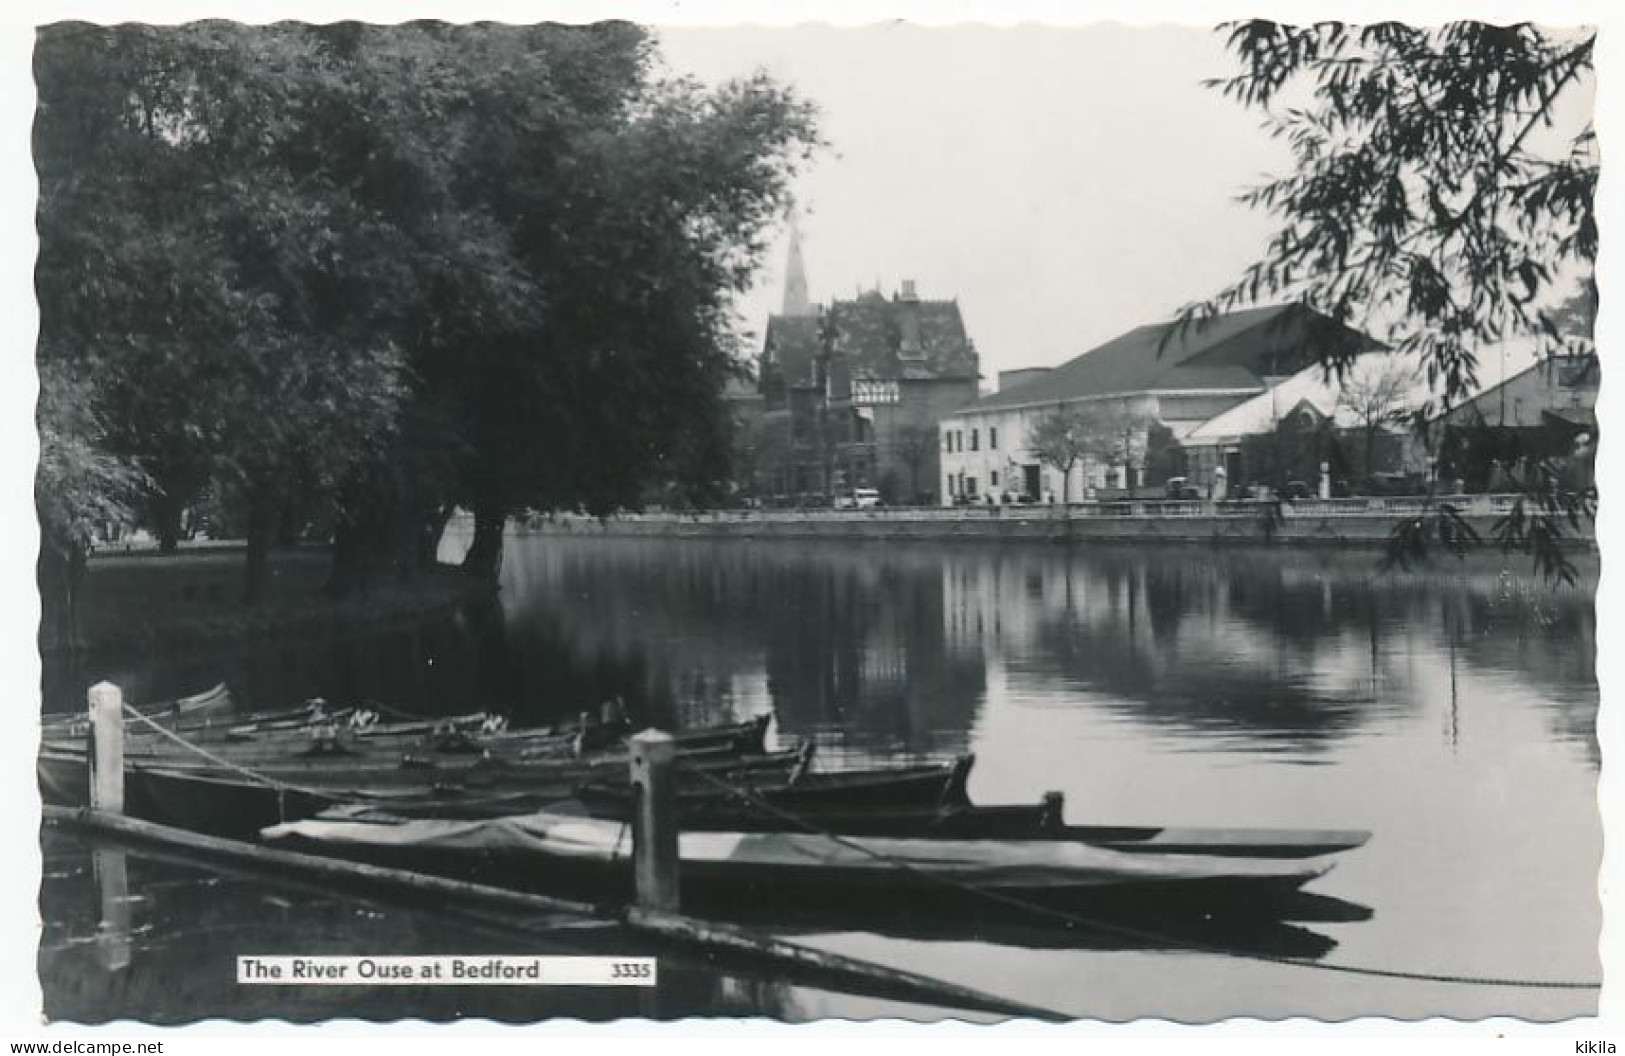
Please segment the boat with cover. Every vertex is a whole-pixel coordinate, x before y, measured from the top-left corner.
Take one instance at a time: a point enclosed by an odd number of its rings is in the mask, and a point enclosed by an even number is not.
[[[1176,897],[1234,899],[1251,891],[1276,895],[1296,889],[1330,869],[1330,860],[1126,852],[1082,843],[1044,840],[969,840],[878,837],[842,837],[803,833],[683,832],[678,838],[682,885],[714,894],[797,893],[806,898],[943,893],[944,888],[1026,898],[1042,903],[1083,893],[1132,892],[1136,898]],[[632,863],[630,826],[614,821],[535,812],[483,820],[302,820],[268,827],[260,833],[267,842],[297,845],[315,851],[405,863],[435,872],[470,867],[479,872],[567,884],[596,881],[605,889],[623,889],[630,882]]]

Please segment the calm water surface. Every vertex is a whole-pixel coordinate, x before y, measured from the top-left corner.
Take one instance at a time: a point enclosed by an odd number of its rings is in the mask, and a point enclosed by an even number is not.
[[[619,693],[642,722],[689,726],[773,710],[780,742],[813,737],[826,761],[975,751],[971,793],[978,802],[1023,802],[1060,789],[1070,822],[1362,828],[1375,835],[1309,888],[1356,910],[1357,919],[1299,925],[1263,944],[1340,965],[1490,978],[1599,979],[1597,755],[1592,562],[1578,588],[1543,587],[1522,564],[1488,555],[1409,576],[1376,574],[1373,555],[1254,550],[713,542],[531,536],[509,540],[501,605],[341,641],[276,645],[54,674],[65,703],[82,697],[82,680],[113,676],[146,700],[227,678],[248,705],[273,707],[314,694],[340,700],[369,695],[446,713],[493,706],[536,720],[569,715]],[[1139,943],[1090,941],[1039,926],[967,939],[816,920],[793,928],[797,939],[1094,1018],[1351,1017],[1357,1015],[1564,1018],[1595,1012],[1596,992],[1452,984],[1353,975]],[[789,1002],[761,999],[769,1015],[863,1014],[868,1005],[800,996]],[[748,996],[711,1006],[737,1014]]]

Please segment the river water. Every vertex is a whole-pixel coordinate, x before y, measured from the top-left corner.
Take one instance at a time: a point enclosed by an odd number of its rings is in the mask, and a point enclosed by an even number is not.
[[[1576,587],[1544,586],[1520,560],[1485,555],[1408,574],[1378,574],[1373,554],[1298,550],[764,542],[535,536],[509,539],[500,604],[337,640],[270,644],[196,657],[168,656],[106,670],[145,700],[228,679],[245,704],[274,707],[315,694],[338,700],[369,696],[445,713],[499,706],[528,721],[568,716],[618,694],[641,723],[694,726],[774,710],[779,743],[813,738],[825,763],[975,752],[970,790],[976,802],[1028,802],[1059,789],[1072,823],[1363,828],[1374,835],[1308,888],[1339,909],[1329,918],[1200,945],[1068,934],[1044,921],[969,933],[889,927],[886,920],[819,918],[779,929],[799,941],[931,974],[1086,1018],[1204,1021],[1233,1016],[1566,1018],[1596,1012],[1597,991],[1439,981],[1340,971],[1211,952],[1214,944],[1381,972],[1539,982],[1598,980],[1600,824],[1596,807],[1594,558]],[[874,1003],[759,984],[669,999],[677,1011],[804,1017],[879,1014]],[[338,924],[323,932],[351,948],[371,940]],[[208,924],[228,947],[233,918],[225,912]],[[364,1015],[401,1014],[351,995]],[[206,1002],[163,1012],[169,1018],[206,1013]]]

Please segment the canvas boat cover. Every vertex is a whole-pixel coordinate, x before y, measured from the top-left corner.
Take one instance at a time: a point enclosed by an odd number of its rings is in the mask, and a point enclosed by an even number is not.
[[[997,887],[1054,888],[1173,882],[1262,881],[1304,883],[1331,868],[1325,859],[1293,860],[1178,854],[1128,853],[1067,841],[840,837],[794,833],[684,832],[679,837],[679,853],[684,865],[717,876],[733,870],[759,876],[764,872],[838,874],[854,878],[897,876],[900,862],[909,870],[959,882]],[[538,812],[524,815],[475,820],[434,819],[306,820],[272,826],[261,832],[266,841],[303,840],[336,848],[418,850],[440,854],[519,854],[587,864],[629,863],[632,856],[630,827],[618,822]]]

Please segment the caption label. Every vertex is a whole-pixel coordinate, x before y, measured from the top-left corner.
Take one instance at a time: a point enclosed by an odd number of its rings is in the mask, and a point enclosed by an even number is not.
[[[237,983],[251,985],[303,985],[377,986],[381,985],[654,986],[657,982],[656,959],[643,958],[507,955],[453,956],[277,956],[255,955],[237,957]]]

